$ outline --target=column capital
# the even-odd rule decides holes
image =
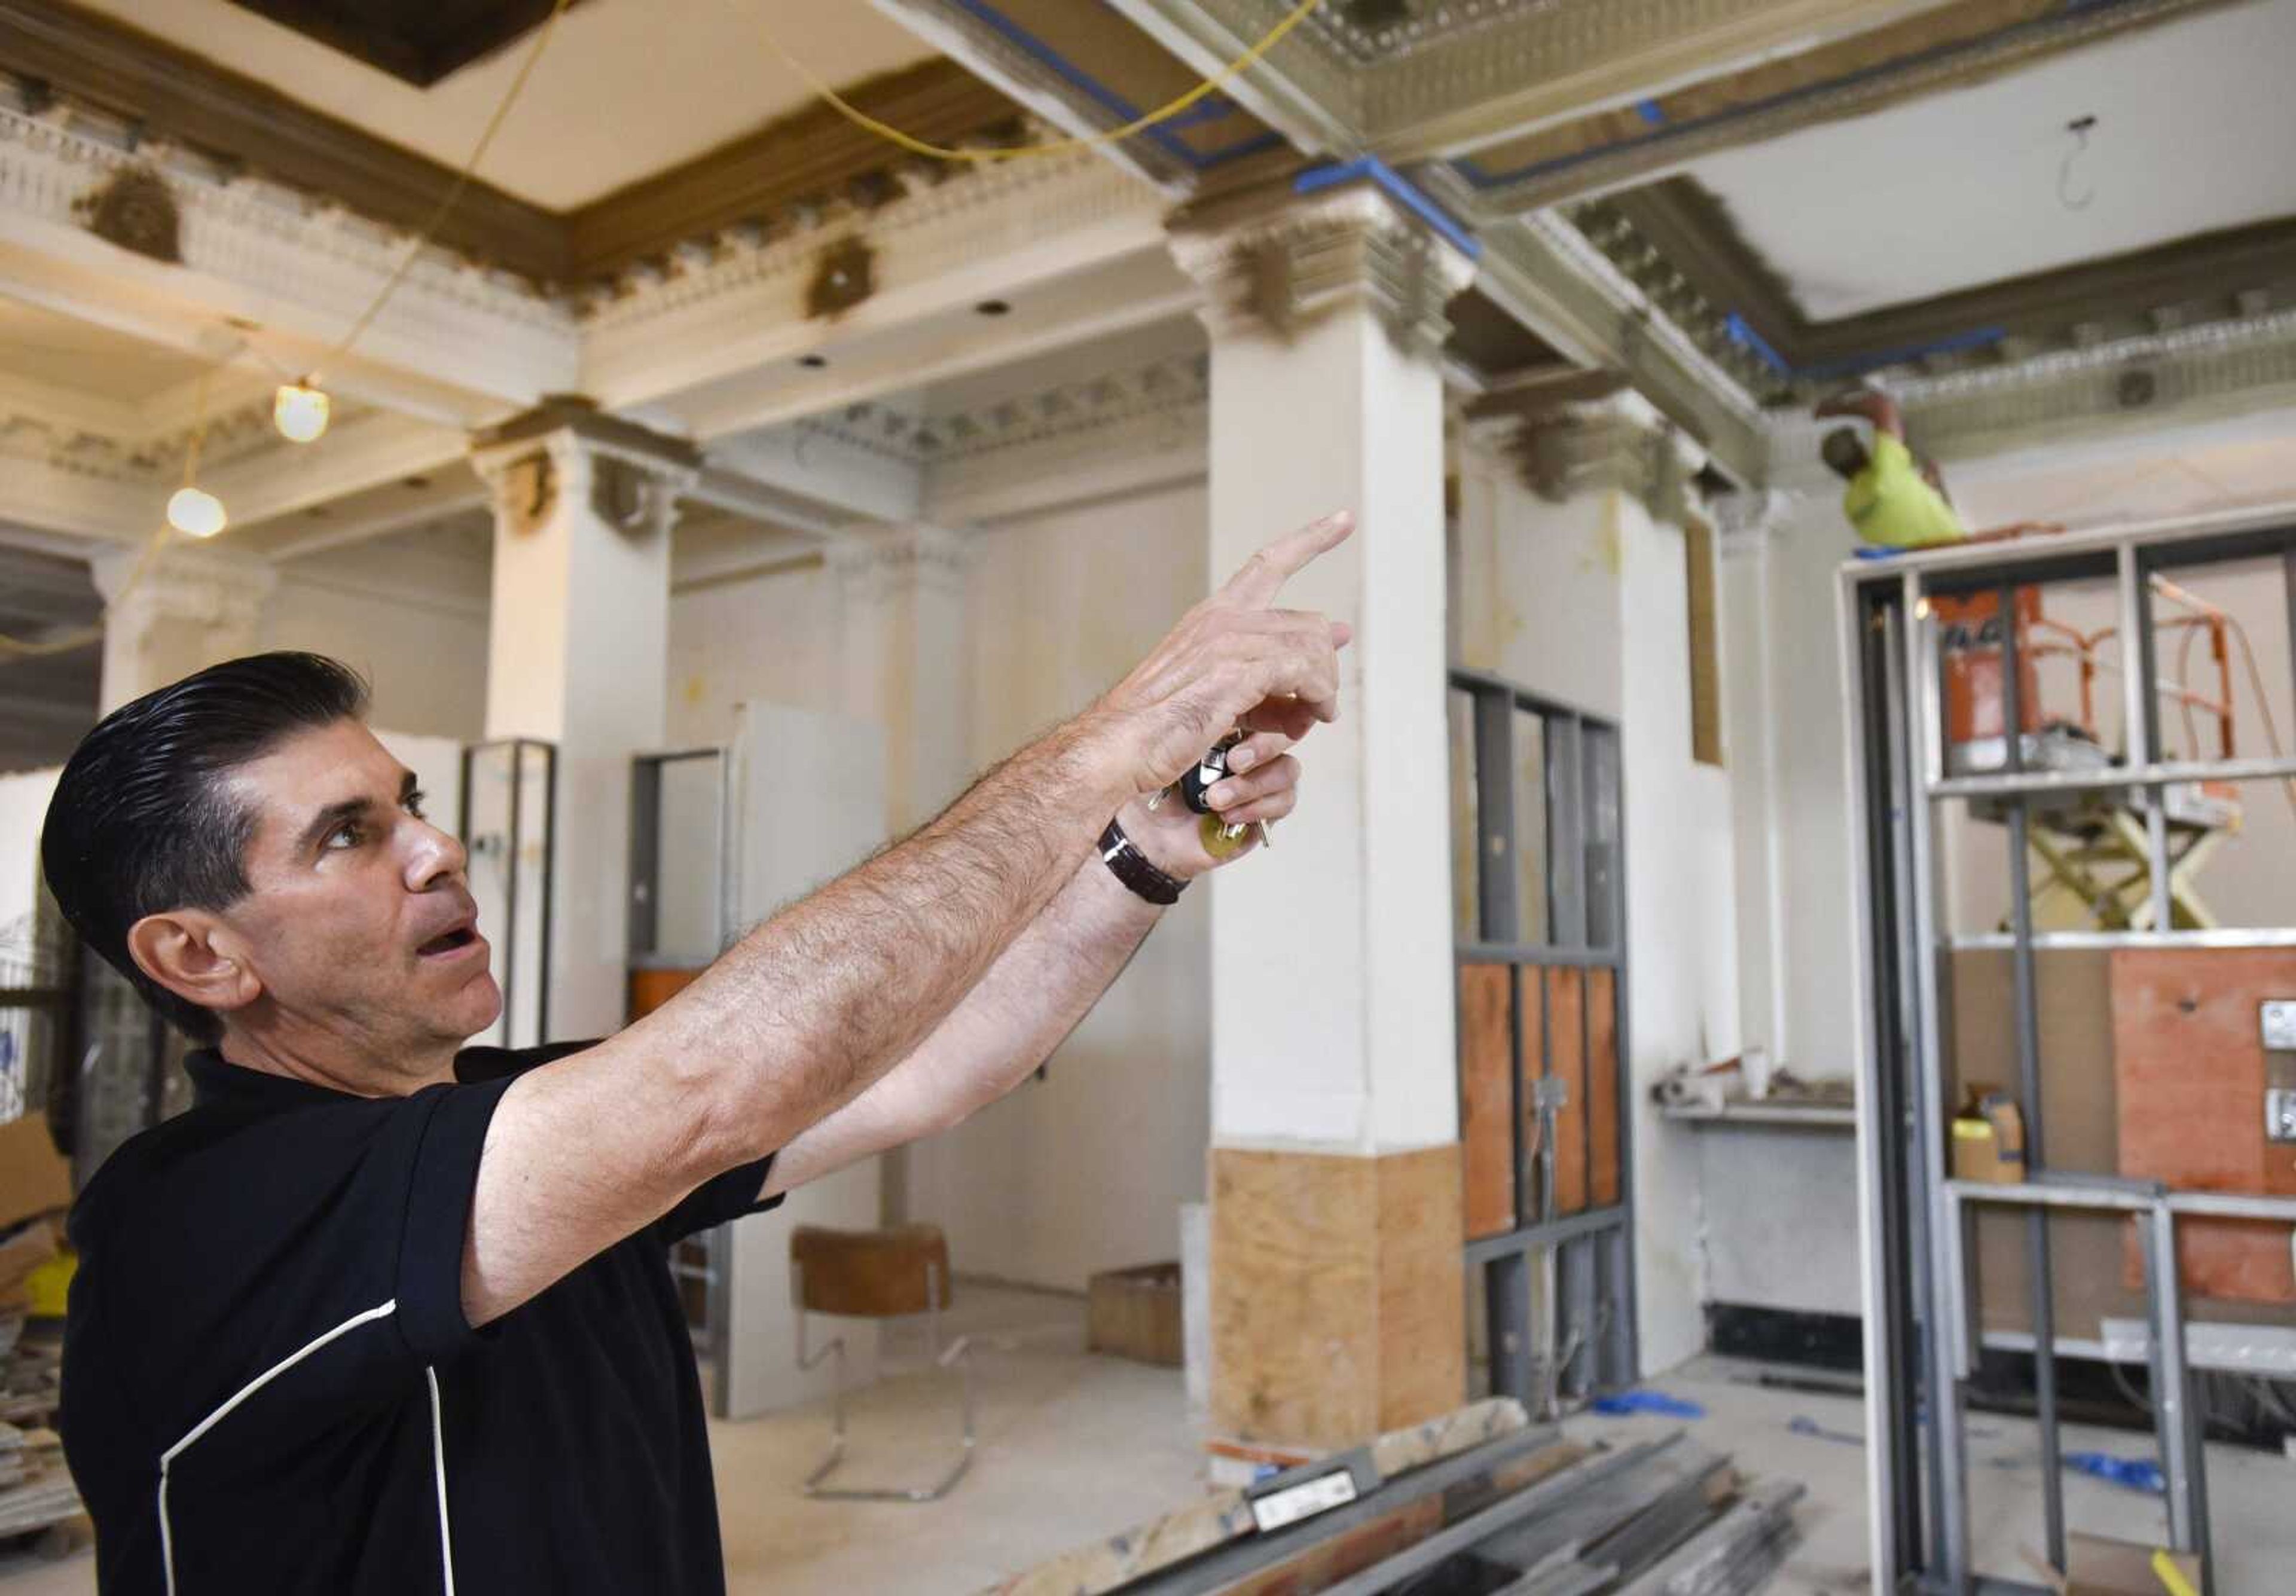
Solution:
[[[1614,373],[1589,373],[1555,383],[1487,396],[1469,407],[1470,424],[1478,434],[1500,446],[1514,459],[1525,484],[1544,499],[1559,503],[1586,492],[1614,489],[1636,498],[1660,520],[1679,524],[1693,506],[1692,481],[1707,463],[1706,452]]]
[[[492,490],[498,522],[516,531],[531,531],[550,514],[561,491],[586,504],[599,519],[621,531],[668,532],[681,497],[690,491],[700,473],[702,455],[694,444],[602,412],[593,400],[577,394],[547,396],[537,407],[472,435],[472,465]]]
[[[108,625],[133,627],[160,619],[190,621],[218,629],[246,630],[253,628],[279,577],[269,560],[239,550],[174,541],[147,558],[142,549],[123,547],[99,553],[91,563],[91,579],[108,606]]]
[[[975,554],[971,539],[962,532],[923,523],[862,527],[841,535],[825,549],[825,561],[849,600],[873,601],[886,597],[905,580],[954,594],[962,592]]]
[[[1707,504],[1720,536],[1721,549],[1726,557],[1759,550],[1767,545],[1800,505],[1801,494],[1770,487],[1719,494]]]
[[[1264,327],[1287,336],[1332,311],[1347,307],[1369,308],[1399,345],[1414,355],[1434,358],[1448,337],[1447,302],[1472,284],[1476,266],[1462,234],[1436,224],[1369,177],[1302,196],[1285,185],[1246,190],[1181,212],[1169,227],[1169,244],[1178,264],[1204,288],[1208,300],[1201,313],[1214,337]]]

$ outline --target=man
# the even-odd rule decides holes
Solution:
[[[280,654],[224,664],[119,710],[88,736],[62,776],[42,839],[48,883],[79,933],[194,1040],[195,1107],[126,1144],[86,1186],[71,1221],[82,1263],[71,1296],[62,1419],[70,1459],[97,1525],[99,1583],[109,1592],[719,1592],[724,1580],[698,1379],[663,1253],[675,1238],[750,1211],[860,1157],[951,1125],[1027,1077],[1100,997],[1187,879],[1216,867],[1183,804],[1144,805],[1233,727],[1249,731],[1209,799],[1229,822],[1274,820],[1292,810],[1300,768],[1287,746],[1337,712],[1341,624],[1272,606],[1283,580],[1352,530],[1339,515],[1269,545],[1100,701],[994,769],[934,821],[750,933],[675,1000],[607,1041],[517,1053],[457,1049],[500,1011],[457,843],[424,822],[413,781],[364,727],[365,685],[332,661]]]
[[[1820,449],[1826,465],[1848,482],[1843,507],[1863,541],[1879,549],[1910,550],[1954,544],[1977,544],[2009,540],[2030,531],[2062,531],[2053,523],[2024,522],[1983,533],[1971,534],[1951,503],[1935,462],[1915,457],[1906,444],[1901,412],[1893,399],[1875,389],[1860,387],[1836,395],[1819,405],[1814,414],[1820,420],[1849,416],[1866,420],[1874,429],[1874,445],[1869,451],[1854,427],[1843,426],[1826,433]]]

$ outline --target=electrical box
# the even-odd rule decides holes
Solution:
[[[2266,1135],[2267,1141],[2277,1143],[2296,1142],[2296,1090],[2271,1088],[2265,1093],[2266,1118]]]
[[[2261,1045],[2268,1051],[2296,1050],[2296,1000],[2265,1000],[2259,1003]]]

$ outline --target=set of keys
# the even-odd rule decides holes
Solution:
[[[1264,819],[1249,826],[1222,821],[1207,799],[1209,789],[1228,775],[1227,761],[1230,751],[1245,738],[1243,731],[1232,732],[1211,747],[1195,766],[1184,772],[1176,786],[1182,801],[1191,811],[1200,815],[1200,841],[1209,854],[1217,859],[1226,859],[1240,851],[1255,826],[1261,847],[1273,847],[1270,828]],[[1174,790],[1168,787],[1147,799],[1145,807],[1153,811]]]

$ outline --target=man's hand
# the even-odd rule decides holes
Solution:
[[[1105,695],[1089,716],[1107,739],[1133,797],[1144,798],[1170,784],[1218,741],[1239,727],[1253,735],[1247,774],[1260,775],[1281,761],[1283,748],[1339,714],[1338,650],[1350,641],[1350,629],[1315,613],[1273,607],[1285,580],[1352,533],[1354,518],[1343,511],[1264,546],[1221,589],[1192,610],[1146,659]],[[1250,788],[1257,802],[1275,802],[1277,788],[1254,781]],[[1236,813],[1230,819],[1274,818]]]
[[[1258,846],[1258,823],[1272,823],[1292,813],[1297,803],[1301,762],[1288,751],[1293,740],[1281,732],[1255,732],[1228,752],[1229,776],[1209,789],[1207,796],[1221,823],[1250,827],[1242,848],[1223,857],[1211,854],[1201,843],[1201,821],[1174,793],[1151,811],[1144,799],[1134,799],[1117,817],[1125,833],[1152,862],[1167,874],[1185,881],[1245,856]]]

